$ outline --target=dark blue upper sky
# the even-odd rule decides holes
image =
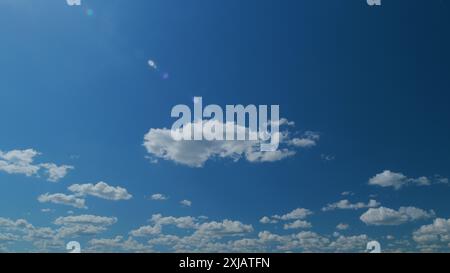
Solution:
[[[346,251],[329,246],[341,239],[349,241],[374,239],[389,243],[392,250],[417,251],[439,243],[420,240],[420,226],[434,224],[437,218],[450,219],[449,190],[444,178],[449,177],[450,151],[449,101],[450,73],[450,4],[440,0],[383,1],[381,7],[370,7],[362,0],[285,0],[207,1],[193,0],[135,1],[113,0],[104,1],[82,0],[82,6],[69,6],[63,1],[0,0],[0,217],[12,220],[25,219],[37,227],[52,227],[57,242],[77,238],[85,245],[95,247],[92,238],[114,238],[119,235],[127,239],[131,231],[152,223],[146,222],[154,213],[166,216],[208,216],[209,220],[198,220],[194,233],[203,230],[198,227],[227,219],[253,226],[244,238],[259,238],[258,233],[265,230],[281,236],[308,236],[329,241],[321,251]],[[280,105],[281,115],[296,124],[291,130],[300,136],[307,131],[316,132],[321,136],[314,147],[297,149],[295,155],[273,162],[251,162],[243,157],[236,162],[229,158],[211,158],[199,169],[161,158],[153,165],[144,144],[144,137],[151,128],[169,128],[174,120],[169,113],[175,104],[192,105],[193,96],[202,96],[205,104]],[[101,181],[124,188],[134,197],[118,201],[87,194],[76,197],[86,199],[87,210],[38,200],[39,195],[59,193],[74,197],[68,187],[73,184],[97,183]],[[74,167],[56,183],[48,182],[43,173],[28,175],[9,171],[1,164],[16,164],[3,155],[10,151],[32,149],[42,153],[34,158],[34,163],[54,162],[58,165],[66,164]],[[55,218],[69,216],[68,209],[75,215],[117,217],[117,222],[102,233],[59,235],[61,227],[74,227],[56,224]],[[278,223],[264,224],[258,221],[264,216],[283,215],[297,208],[308,208],[313,214],[306,216],[273,218]],[[30,247],[25,239],[0,242],[6,251],[26,251]],[[352,204],[364,202],[359,208],[340,207],[329,212],[321,209],[344,198]],[[149,244],[150,237],[132,236],[134,240],[155,250],[174,251],[174,248]],[[296,221],[310,221],[309,231],[283,229],[283,225]],[[379,202],[372,209],[381,219],[363,221],[361,215],[369,211],[369,198]],[[168,226],[160,236],[175,234],[181,237],[190,233]],[[274,246],[268,250],[309,251],[308,246],[300,244],[292,249]],[[405,213],[400,207],[417,207],[423,215]],[[169,197],[164,201],[149,200],[157,192]],[[369,186],[369,180],[386,170],[390,171],[378,180]],[[431,185],[419,186],[416,179],[425,176]],[[231,236],[217,240],[223,243],[243,238]],[[349,224],[349,229],[336,231],[338,223]],[[181,206],[179,202],[184,199],[192,201],[192,206]],[[155,60],[158,70],[148,66],[147,60]],[[364,246],[357,245],[349,251],[364,251]],[[445,247],[432,250],[448,251],[447,242],[441,240]],[[399,189],[389,185],[403,183]],[[341,196],[346,190],[353,194]],[[286,243],[280,239],[273,244]],[[4,235],[16,232],[5,230]],[[65,251],[57,247],[51,251]]]

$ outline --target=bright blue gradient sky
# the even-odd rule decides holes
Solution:
[[[82,6],[69,6],[63,1],[0,0],[0,152],[33,149],[41,153],[33,159],[36,164],[47,162],[75,167],[56,183],[49,181],[42,172],[29,176],[0,170],[0,218],[17,224],[0,224],[0,251],[65,251],[65,242],[78,239],[88,251],[253,251],[365,251],[365,241],[378,239],[388,251],[449,251],[445,235],[450,235],[449,187],[444,179],[450,176],[449,127],[450,49],[450,3],[438,0],[384,1],[381,7],[370,7],[362,0],[287,0],[207,1],[193,0],[135,1],[113,0],[104,1],[82,0]],[[154,164],[144,145],[144,136],[152,128],[169,128],[174,120],[170,115],[171,108],[179,103],[191,105],[193,96],[202,96],[205,104],[280,104],[281,115],[296,124],[290,131],[301,136],[309,130],[321,135],[313,148],[294,148],[296,155],[273,162],[250,162],[243,157],[236,162],[229,158],[211,158],[199,169],[161,158]],[[115,201],[88,195],[76,197],[85,199],[88,209],[38,201],[39,195],[60,193],[71,195],[67,188],[73,184],[100,183],[126,189],[133,198]],[[86,223],[55,224],[55,218],[80,215],[113,217],[117,220],[100,232],[62,236],[61,227],[85,227]],[[162,231],[135,237],[130,232],[142,226],[160,226],[147,220],[155,214],[177,217],[195,216],[194,228],[178,228],[171,224],[163,225]],[[215,247],[195,244],[189,237],[215,224],[227,230],[225,219],[235,221],[236,229],[226,236],[203,234]],[[310,209],[312,215],[283,218],[268,224],[259,223],[262,216],[284,215],[298,208]],[[364,202],[359,208],[322,211],[325,205],[346,199],[352,204]],[[425,240],[420,228],[426,225],[432,230],[437,221],[446,222],[447,230],[431,231],[434,240]],[[178,244],[162,246],[148,240],[166,238],[168,234],[177,235]],[[359,218],[369,210],[369,199],[377,200],[371,211],[382,218],[363,221]],[[296,220],[309,222],[313,227],[285,230],[283,226]],[[52,235],[45,238],[29,234],[47,226]],[[379,185],[370,185],[368,180],[388,169]],[[318,241],[316,250],[302,241],[304,236]],[[111,239],[123,236],[117,244],[105,240],[103,245],[91,239]],[[157,192],[169,197],[163,201],[149,200]],[[427,177],[430,185],[419,186],[415,178]],[[263,230],[278,235],[277,239],[265,240]],[[23,218],[35,228],[24,228],[16,223]],[[413,207],[421,210],[406,214],[400,207]],[[349,224],[348,230],[336,230],[338,223]],[[158,71],[147,65],[149,58],[157,63]],[[192,201],[191,207],[179,205],[185,199]],[[401,188],[389,187],[389,183],[403,183]],[[249,239],[245,247],[235,241]],[[287,246],[288,237],[296,246]],[[353,193],[342,197],[345,190]],[[167,80],[160,76],[168,72]]]

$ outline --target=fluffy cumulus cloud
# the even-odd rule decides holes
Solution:
[[[157,193],[150,196],[151,201],[152,200],[159,201],[164,201],[168,199],[169,198],[165,195],[160,193]]]
[[[121,200],[127,200],[132,198],[132,195],[128,193],[127,189],[117,186],[118,187],[111,186],[104,182],[99,182],[96,184],[89,183],[87,184],[75,184],[71,185],[68,189],[76,195],[79,196],[85,196],[89,195],[104,199],[116,201]]]
[[[296,137],[289,140],[288,139],[289,144],[290,144],[296,147],[304,148],[308,148],[316,146],[320,138],[320,136],[319,134],[315,132],[308,131],[301,137]]]
[[[241,159],[245,159],[249,162],[271,162],[278,161],[296,154],[296,149],[315,146],[320,137],[317,133],[309,132],[305,133],[301,138],[293,138],[291,134],[287,129],[272,136],[280,141],[280,146],[278,150],[271,152],[265,152],[260,149],[260,141],[249,140],[245,141],[237,141],[213,140],[215,141],[201,140],[194,141],[184,140],[177,141],[172,138],[171,129],[166,129],[152,128],[144,137],[144,146],[152,159],[152,162],[157,162],[157,159],[169,160],[179,164],[191,167],[203,167],[208,160],[215,159],[230,159],[236,162]],[[249,135],[256,132],[250,132],[248,128],[230,123],[223,124],[218,121],[206,121],[202,121],[211,127],[218,126],[225,128],[236,126],[236,131],[242,131]],[[285,119],[281,119],[279,124],[290,127],[294,124]],[[193,126],[193,123],[186,126],[194,130],[198,130],[198,126]]]
[[[308,216],[312,214],[312,211],[308,209],[302,208],[298,208],[286,214],[282,215],[275,215],[271,217],[274,219],[287,221],[288,220],[290,220],[304,219]]]
[[[53,227],[36,227],[24,219],[13,220],[6,218],[0,218],[0,240],[17,243],[33,244],[34,248],[29,248],[40,251],[65,252],[65,242],[82,236],[88,242],[83,245],[83,251],[88,252],[228,252],[364,252],[366,244],[369,240],[368,236],[364,234],[344,236],[339,234],[325,235],[312,231],[304,231],[294,232],[293,229],[305,227],[305,222],[297,219],[285,224],[296,227],[286,229],[283,234],[279,234],[264,230],[255,232],[255,228],[251,225],[240,221],[227,219],[210,221],[207,217],[184,216],[179,217],[154,214],[148,221],[148,225],[139,227],[131,231],[126,235],[114,235],[110,238],[102,238],[100,234],[105,232],[119,220],[115,217],[109,217],[85,214],[72,216],[58,217],[53,221]],[[420,228],[420,232],[439,234],[438,240],[445,240],[445,229],[441,228],[442,224],[437,224],[438,228]],[[281,222],[282,216],[289,215],[283,219],[307,217],[308,213],[293,210],[293,214],[288,213],[279,217]]]
[[[371,199],[367,204],[362,202],[354,203],[354,204],[349,201],[350,200],[345,199],[334,203],[329,204],[321,209],[323,210],[321,211],[330,211],[339,209],[346,210],[354,210],[366,208],[372,208],[380,206],[380,203],[375,200]]]
[[[419,220],[429,219],[435,216],[434,210],[426,211],[422,209],[414,207],[401,207],[397,210],[392,209],[384,207],[378,208],[371,208],[359,217],[361,221],[368,225],[374,225],[378,226],[385,225],[398,225]]]
[[[87,251],[92,252],[99,252],[103,253],[108,252],[122,253],[126,252],[143,253],[156,252],[149,246],[141,243],[130,237],[126,239],[122,236],[117,236],[111,239],[104,238],[96,239],[92,239],[88,242],[89,248],[88,246]]]
[[[96,184],[72,184],[68,189],[74,194],[54,193],[53,194],[47,193],[43,194],[38,197],[38,201],[42,203],[51,203],[70,206],[81,209],[87,209],[86,202],[84,197],[89,195],[104,199],[115,201],[122,200],[127,200],[133,197],[127,191],[127,190],[121,187],[115,187],[111,186],[104,182],[100,182]]]
[[[142,226],[137,229],[131,231],[130,234],[131,235],[137,237],[145,237],[159,234],[161,231],[161,226],[156,225],[152,226],[150,225],[146,225],[148,226]]]
[[[80,216],[58,217],[53,222],[53,226],[49,227],[39,227],[35,226],[24,219],[13,220],[8,218],[4,218],[0,217],[0,240],[8,240],[23,245],[27,245],[27,250],[34,252],[66,252],[65,245],[68,239],[74,239],[80,236],[95,236],[107,230],[107,228],[117,222],[117,218],[113,217],[107,217],[92,215],[78,215]]]
[[[311,223],[310,223],[306,221],[301,221],[303,220],[313,213],[311,210],[303,208],[297,208],[290,212],[282,215],[265,216],[260,219],[259,222],[263,224],[275,224],[279,222],[280,221],[294,221],[290,223],[286,223],[284,226],[284,229],[289,229],[308,228],[312,227]]]
[[[58,166],[54,163],[34,163],[35,159],[40,153],[33,149],[28,149],[24,150],[14,150],[6,152],[0,151],[0,170],[9,174],[22,174],[28,176],[38,176],[42,170],[47,177],[47,181],[56,182],[63,178],[67,175],[68,171],[74,168],[73,166],[65,165]]]
[[[57,218],[54,222],[55,225],[61,226],[57,231],[59,237],[74,237],[84,235],[95,235],[107,230],[107,227],[112,225],[117,222],[117,218],[113,217],[107,217],[92,215],[80,215],[76,216],[72,216],[62,217]]]
[[[182,229],[193,230],[192,236],[196,238],[205,237],[210,237],[219,238],[227,236],[239,236],[253,231],[253,227],[242,223],[238,221],[234,221],[226,219],[220,222],[215,221],[205,222],[204,218],[187,216],[183,217],[177,217],[169,216],[165,217],[160,214],[155,214],[149,221],[151,225],[142,226],[130,232],[130,236],[141,237],[150,237],[162,234],[163,226],[173,226]]]
[[[182,206],[187,207],[191,207],[192,205],[192,201],[185,199],[186,200],[181,200],[180,203]]]
[[[437,175],[431,178],[423,176],[416,178],[411,178],[401,173],[393,172],[389,170],[386,170],[382,172],[369,179],[369,185],[376,185],[382,187],[392,187],[397,190],[403,187],[408,185],[427,186],[438,183],[448,183],[448,179]]]
[[[77,216],[72,216],[60,217],[58,218],[53,222],[57,225],[61,225],[80,224],[103,225],[108,226],[117,223],[117,218],[115,217],[107,217],[92,215],[79,215]]]
[[[41,167],[45,169],[48,176],[48,180],[52,182],[56,182],[63,178],[67,175],[68,171],[74,169],[74,167],[73,166],[65,165],[59,166],[53,163],[45,163],[40,165]]]
[[[278,223],[278,220],[274,219],[269,218],[271,217],[266,216],[262,217],[259,221],[260,223],[265,224],[273,224]]]
[[[432,224],[422,226],[417,230],[413,232],[413,238],[417,243],[422,244],[438,244],[442,243],[449,244],[450,242],[450,219],[436,218]]]
[[[81,198],[79,198],[73,195],[68,195],[61,193],[49,194],[51,193],[46,193],[44,194],[43,194],[38,197],[38,201],[42,203],[51,203],[64,205],[71,206],[77,208],[87,208],[85,204],[85,200]]]
[[[334,241],[330,243],[329,247],[332,251],[337,252],[351,252],[355,251],[355,249],[363,250],[366,246],[368,241],[369,241],[368,236],[364,234],[360,235],[352,236],[338,236],[338,238]]]
[[[175,226],[179,228],[186,229],[197,229],[202,218],[197,218],[189,216],[181,217],[177,217],[169,216],[165,217],[160,214],[154,214],[149,221],[150,225],[143,226],[131,231],[130,234],[137,237],[142,237],[154,235],[159,234],[162,230],[164,226],[171,226],[169,225]]]
[[[309,222],[302,220],[297,220],[293,222],[285,224],[284,227],[285,230],[294,229],[305,229],[313,227],[311,226],[313,225]]]

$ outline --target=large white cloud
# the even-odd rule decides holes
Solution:
[[[413,232],[413,238],[416,242],[420,244],[443,243],[450,243],[450,219],[436,218],[432,224],[422,226],[417,230]]]
[[[27,149],[25,150],[14,150],[6,152],[0,151],[0,170],[10,174],[22,174],[28,176],[39,176],[39,172],[43,169],[48,179],[48,181],[57,182],[66,176],[69,170],[74,169],[74,166],[64,165],[59,166],[54,163],[48,163],[34,164],[34,158],[41,154],[33,149]]]
[[[68,189],[76,195],[80,196],[84,196],[89,195],[97,197],[104,199],[116,201],[121,200],[127,200],[133,197],[126,189],[118,186],[117,187],[111,186],[104,182],[99,182],[96,184],[89,183],[85,184],[75,184],[71,185]]]
[[[360,220],[369,225],[398,225],[418,220],[428,219],[434,217],[435,215],[434,211],[430,210],[428,212],[422,209],[414,207],[401,207],[397,210],[392,209],[384,207],[378,208],[371,208],[360,216]]]
[[[308,132],[301,138],[291,138],[291,134],[287,130],[272,137],[279,138],[281,146],[278,150],[271,152],[262,152],[260,149],[260,141],[225,141],[216,140],[212,141],[204,140],[191,141],[187,140],[176,141],[172,137],[170,129],[166,129],[152,128],[144,137],[144,142],[143,144],[147,151],[153,159],[161,159],[173,161],[180,164],[192,167],[203,167],[206,162],[211,159],[220,158],[224,159],[227,158],[236,161],[244,159],[250,162],[271,162],[278,161],[296,154],[295,148],[302,148],[315,146],[319,138],[317,133]],[[238,131],[250,132],[248,128],[236,125]],[[229,123],[223,124],[217,121],[213,121],[220,124],[217,126],[233,126],[233,123]],[[284,119],[282,119],[281,125],[291,125],[293,124]],[[196,130],[198,126],[191,126]],[[203,121],[207,123],[212,121]]]

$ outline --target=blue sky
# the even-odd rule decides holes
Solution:
[[[363,1],[290,0],[284,1],[198,1],[166,1],[82,0],[82,6],[68,6],[65,1],[0,0],[0,7],[0,212],[0,251],[64,251],[67,241],[78,240],[86,251],[277,251],[362,252],[369,240],[379,240],[386,251],[448,251],[450,230],[449,185],[449,90],[449,4],[444,1],[384,1],[381,7],[370,7]],[[296,124],[284,127],[292,138],[312,140],[310,145],[285,145],[294,155],[259,163],[239,153],[236,163],[231,157],[209,156],[201,167],[190,166],[146,148],[144,138],[151,129],[170,128],[173,122],[169,111],[177,104],[193,105],[193,96],[202,96],[205,104],[280,105],[281,116]],[[155,134],[151,144],[164,149],[176,149]],[[166,200],[152,200],[151,195],[163,194]],[[183,156],[198,155],[199,151],[186,146],[191,151]],[[148,65],[149,59],[156,63],[157,69]],[[183,200],[191,201],[190,206],[179,204]]]

